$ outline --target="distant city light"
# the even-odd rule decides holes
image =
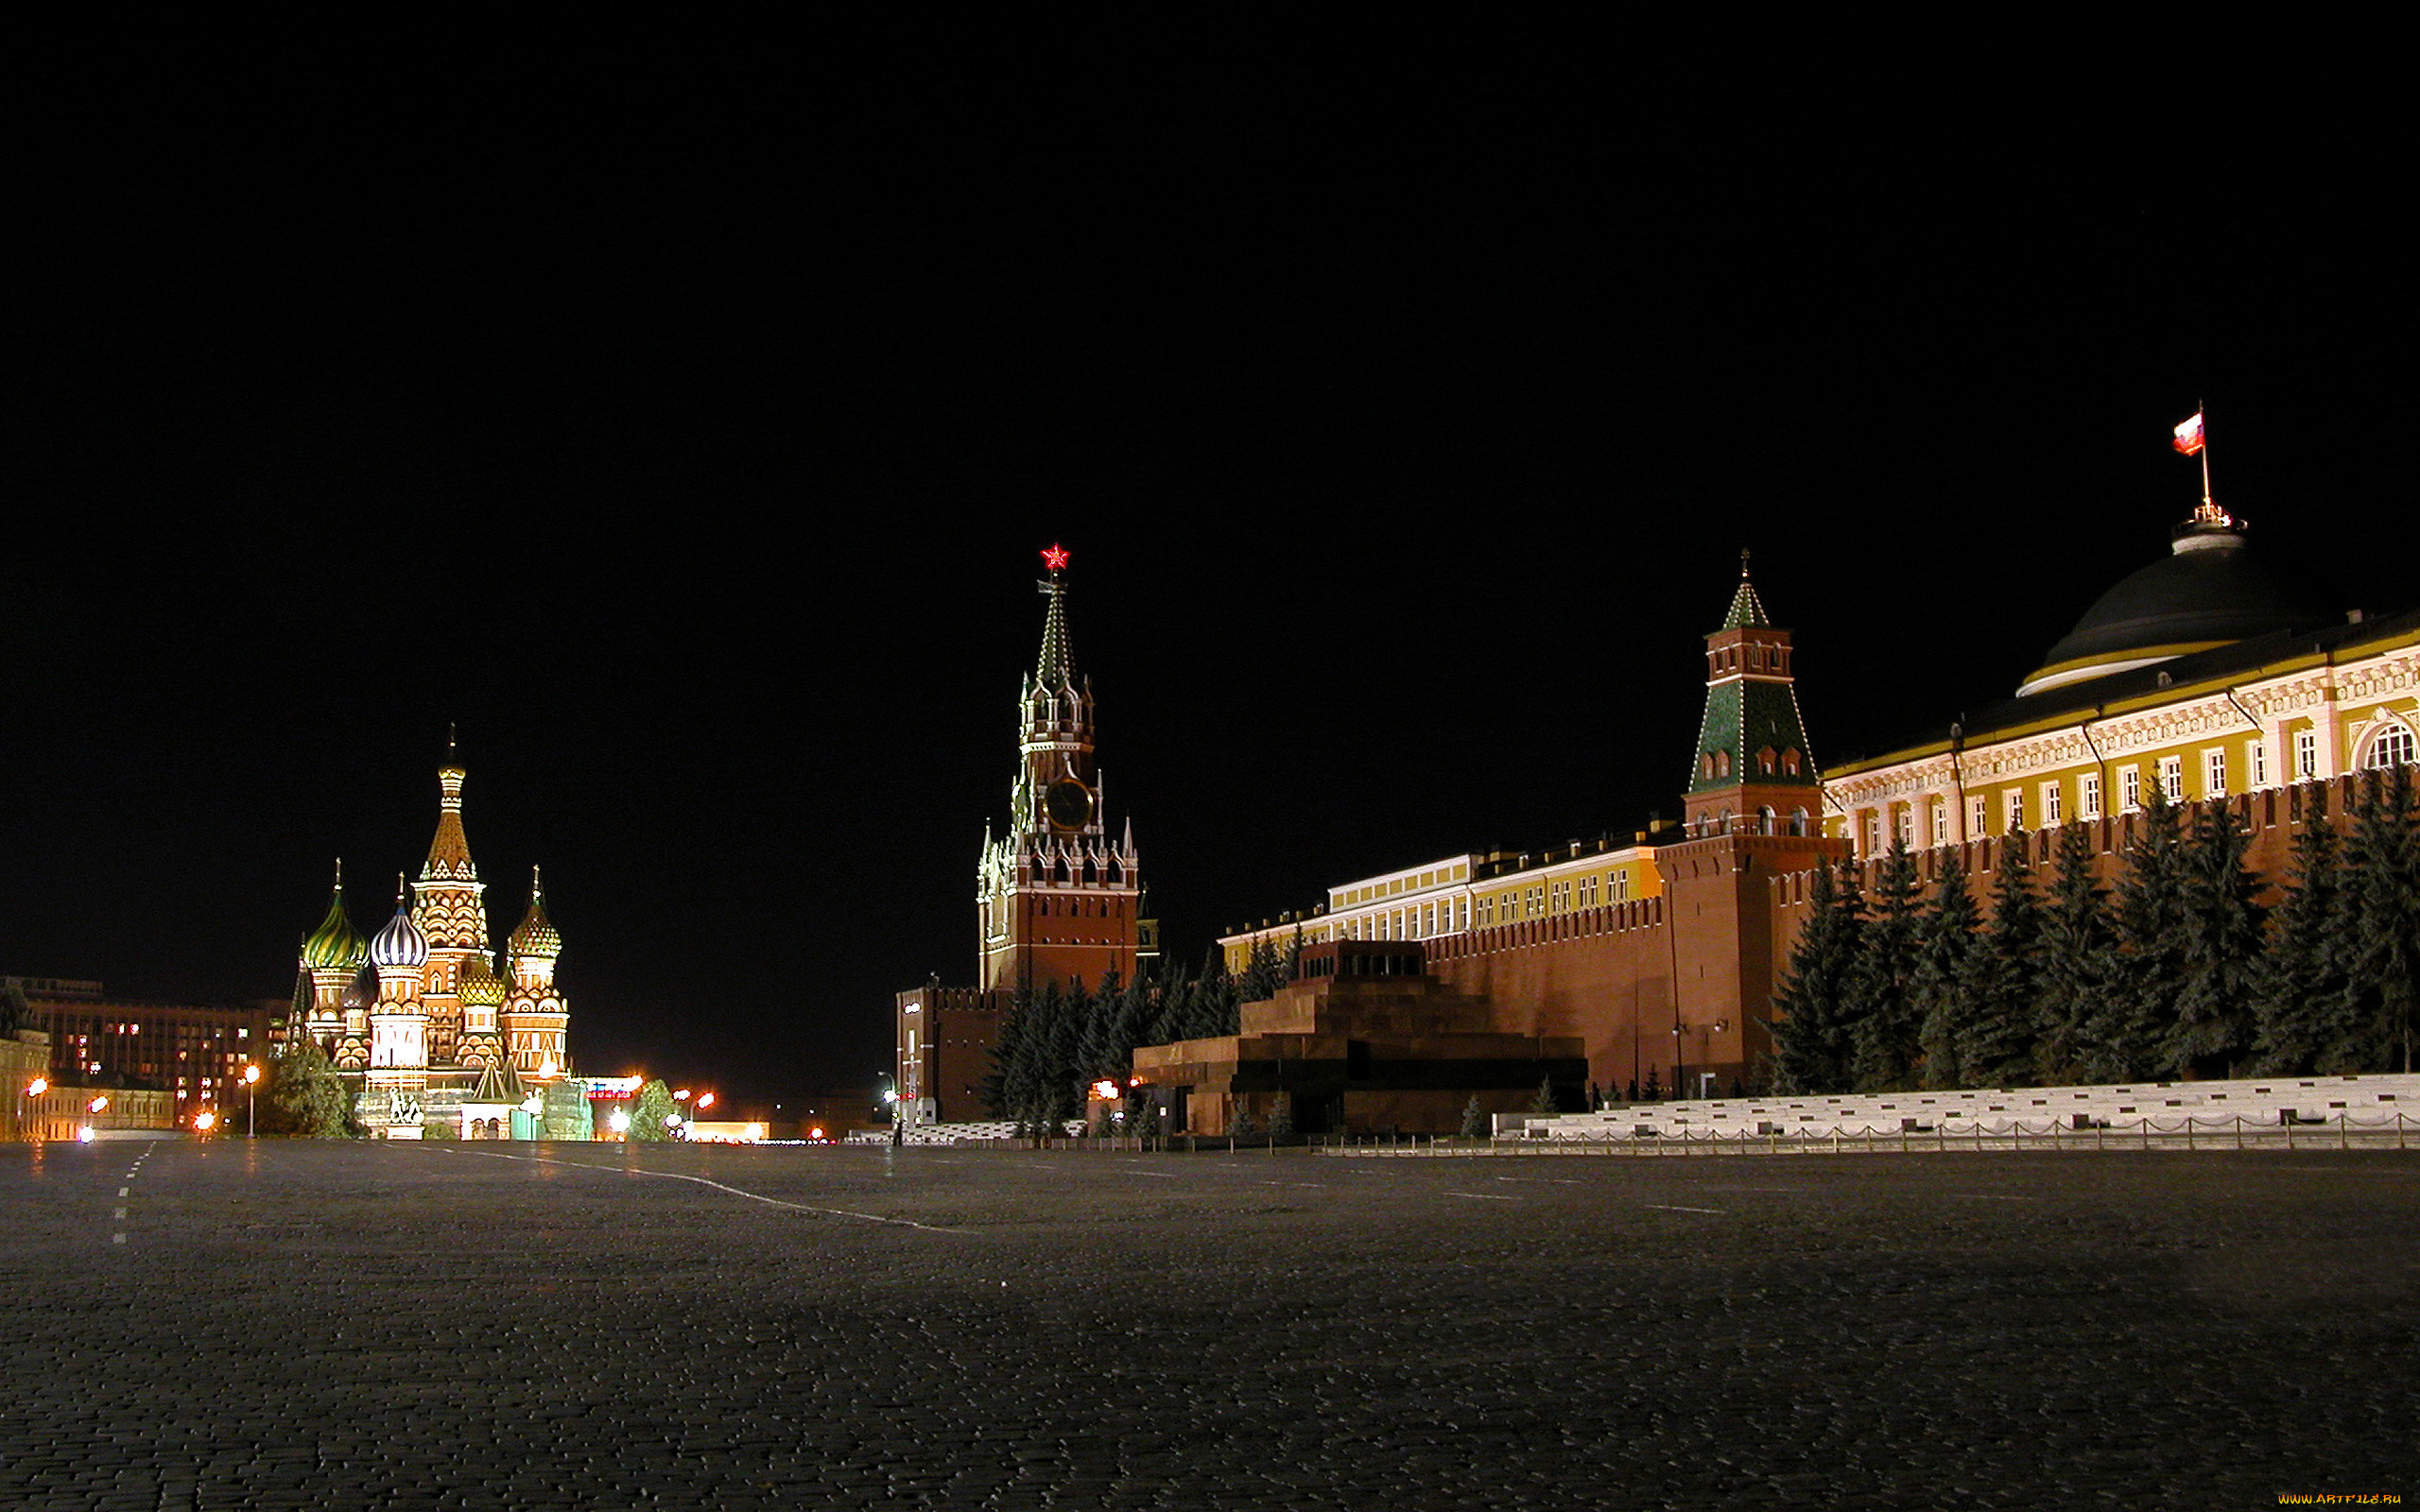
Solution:
[[[93,1126],[89,1125],[85,1125],[78,1127],[78,1136],[79,1143],[89,1143],[95,1140],[95,1135]]]
[[[609,1126],[614,1133],[626,1133],[630,1126],[630,1117],[627,1111],[617,1108],[609,1117]]]
[[[95,1098],[88,1105],[88,1111],[97,1114],[107,1110],[110,1105],[109,1096],[103,1095]]]
[[[767,1130],[763,1123],[750,1123],[745,1126],[744,1137],[750,1141],[761,1141],[765,1139]]]
[[[197,1114],[193,1122],[193,1126],[197,1132],[207,1132],[214,1127],[216,1121],[216,1113],[207,1108]]]
[[[1120,1090],[1116,1081],[1113,1079],[1103,1079],[1094,1083],[1091,1089],[1094,1096],[1102,1100],[1114,1100],[1119,1096]]]
[[[28,1085],[26,1089],[27,1095],[40,1096],[48,1090],[50,1085],[44,1077],[36,1076]]]

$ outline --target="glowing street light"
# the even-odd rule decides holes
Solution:
[[[627,1135],[631,1122],[629,1113],[625,1109],[615,1108],[609,1117],[609,1128],[617,1135]]]
[[[26,1086],[26,1091],[28,1095],[39,1096],[48,1091],[50,1085],[44,1077],[37,1076]]]
[[[82,1125],[78,1131],[78,1138],[79,1143],[93,1143],[95,1137],[95,1128],[90,1125]]]
[[[255,1138],[255,1090],[261,1074],[261,1069],[257,1063],[250,1063],[244,1067],[243,1079],[247,1087],[247,1138]]]
[[[206,1108],[194,1115],[193,1127],[197,1133],[207,1134],[215,1127],[216,1121],[216,1112]]]

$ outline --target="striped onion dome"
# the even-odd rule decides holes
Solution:
[[[493,973],[485,952],[472,955],[458,984],[457,994],[463,1005],[499,1006],[509,994],[507,985]]]
[[[546,915],[539,869],[533,866],[531,898],[527,913],[510,936],[509,947],[511,956],[526,959],[552,959],[561,956],[562,939]]]
[[[364,963],[342,992],[339,1006],[346,1011],[368,1011],[375,1007],[379,994],[379,984],[374,967]]]
[[[372,964],[384,968],[417,968],[425,964],[428,954],[426,936],[410,919],[399,878],[396,914],[371,942],[370,954]]]
[[[353,926],[344,908],[340,866],[328,913],[319,926],[303,939],[301,953],[303,965],[311,970],[355,970],[367,960],[369,944]]]

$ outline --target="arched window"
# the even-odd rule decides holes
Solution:
[[[1731,755],[1726,749],[1716,753],[1716,776],[1727,778],[1731,773]]]
[[[1771,806],[1762,806],[1758,812],[1758,833],[1769,835],[1776,833],[1775,826],[1776,813]]]
[[[2415,760],[2415,742],[2412,730],[2398,722],[2389,722],[2376,736],[2371,745],[2367,766],[2376,769],[2387,769],[2398,765],[2412,764]]]
[[[1803,806],[1793,811],[1790,834],[1803,837],[1808,835],[1808,813]]]
[[[1776,769],[1776,754],[1771,747],[1763,747],[1757,754],[1757,765],[1760,775],[1772,776]]]
[[[1800,774],[1801,763],[1800,753],[1792,747],[1782,753],[1782,767],[1785,775],[1795,776]]]

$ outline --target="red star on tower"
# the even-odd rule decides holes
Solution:
[[[1054,573],[1063,570],[1066,566],[1070,558],[1070,553],[1063,547],[1054,543],[1054,545],[1042,551],[1041,556],[1047,570]]]

